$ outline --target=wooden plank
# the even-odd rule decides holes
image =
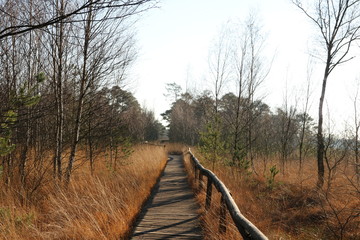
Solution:
[[[145,239],[202,239],[202,235],[199,221],[197,211],[199,207],[195,200],[193,193],[188,184],[186,173],[183,164],[182,157],[178,155],[171,155],[163,174],[159,182],[155,188],[151,197],[139,217],[134,231],[132,239],[136,240]]]

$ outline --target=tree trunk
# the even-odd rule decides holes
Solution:
[[[66,183],[69,183],[70,181],[71,174],[76,154],[78,144],[79,140],[81,123],[82,114],[83,102],[83,98],[81,95],[78,104],[76,116],[74,131],[74,136],[73,141],[71,146],[71,150],[69,158],[69,160],[66,172]]]
[[[305,106],[303,111],[304,111],[302,115],[303,117],[301,125],[300,141],[299,148],[299,173],[301,173],[302,169],[303,162],[303,158],[305,157],[304,149],[305,137],[306,129],[308,121],[308,109],[310,93],[310,76],[307,78],[309,79],[308,81],[306,95]]]
[[[62,161],[63,139],[64,117],[63,89],[63,74],[62,76],[63,70],[64,42],[64,22],[60,21],[56,27],[56,47],[54,50],[53,65],[56,73],[54,74],[55,86],[56,108],[57,112],[56,121],[56,144],[54,157],[53,164],[53,171],[54,177],[56,180],[56,176],[60,181],[62,177]],[[56,8],[58,12],[58,15],[62,15],[65,10],[64,7],[64,2],[65,1],[61,0],[56,2]]]
[[[74,136],[71,147],[71,151],[67,168],[66,175],[66,182],[69,183],[73,166],[75,160],[76,152],[79,140],[80,134],[80,130],[82,118],[83,104],[86,91],[85,85],[88,80],[87,65],[88,58],[88,54],[90,39],[92,16],[92,11],[91,7],[90,7],[86,22],[85,31],[84,43],[83,58],[83,64],[81,77],[80,84],[80,90],[77,109],[74,130]]]
[[[301,130],[300,136],[299,153],[299,173],[300,173],[302,169],[303,153],[303,148],[305,136],[305,132],[307,120],[306,121],[306,117],[307,119],[306,110],[303,115]]]
[[[357,121],[357,117],[355,116],[355,123],[356,127],[355,132],[355,144],[354,148],[355,156],[355,169],[357,182],[359,183],[360,179],[360,174],[359,157],[359,126]],[[356,113],[354,114],[356,115]]]
[[[321,95],[319,103],[318,127],[317,138],[317,158],[318,172],[318,176],[317,187],[320,188],[323,186],[324,182],[324,155],[325,149],[323,133],[323,103],[324,103],[327,80],[329,75],[330,62],[329,57],[326,66],[323,80],[322,87]]]
[[[89,117],[88,122],[88,139],[89,155],[90,168],[91,170],[91,175],[93,175],[94,171],[94,164],[93,147],[93,141],[91,131],[92,130],[91,125],[91,117]],[[90,110],[91,108],[91,101],[90,103]]]
[[[114,166],[114,171],[118,170],[117,169],[117,165],[118,155],[118,146],[116,145],[115,151]]]
[[[25,142],[21,154],[19,166],[19,171],[21,183],[24,188],[25,185],[26,173],[26,169],[27,156],[29,148],[30,142],[30,131],[29,120],[27,120],[26,125]]]
[[[236,113],[235,126],[234,139],[233,154],[232,161],[233,159],[233,164],[236,164],[236,161],[239,165],[240,155],[239,157],[240,151],[239,153],[240,148],[240,144],[239,139],[241,135],[240,134],[240,125],[241,123],[240,118],[241,100],[243,88],[243,67],[244,55],[243,53],[239,69],[239,89],[237,99]]]

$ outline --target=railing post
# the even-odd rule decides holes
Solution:
[[[199,169],[199,182],[198,187],[199,191],[201,191],[203,187],[203,175],[201,171]]]
[[[194,166],[194,177],[195,185],[198,179],[198,168],[197,170],[195,163]]]
[[[212,183],[210,177],[207,177],[207,185],[206,196],[206,200],[205,209],[207,210],[209,209],[211,204],[212,190]]]
[[[223,196],[221,196],[220,209],[219,216],[220,214],[219,223],[219,232],[221,233],[225,233],[226,231],[226,207],[225,200]]]

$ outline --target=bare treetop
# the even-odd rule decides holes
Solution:
[[[8,1],[0,0],[0,15],[8,17],[12,19],[16,19],[16,21],[10,23],[10,25],[6,25],[0,26],[0,40],[10,36],[12,36],[28,32],[35,29],[41,29],[47,26],[55,24],[59,22],[67,20],[76,15],[85,15],[91,7],[93,10],[106,9],[123,9],[128,10],[119,15],[112,16],[111,18],[124,18],[141,12],[155,6],[156,2],[155,0],[86,0],[81,3],[78,1],[68,2],[69,6],[71,4],[73,5],[60,14],[47,14],[45,13],[41,14],[41,18],[29,14],[28,17],[16,16],[9,11],[14,5],[20,5],[21,8],[22,1]],[[147,4],[154,3],[151,5]]]
[[[310,1],[316,5],[312,7],[313,11],[311,11],[303,3],[306,1],[297,0],[293,0],[293,3],[304,12],[306,16],[312,20],[320,31],[322,41],[323,41],[327,50],[327,54],[326,58],[331,59],[329,69],[329,73],[338,65],[351,60],[353,56],[345,58],[350,51],[351,43],[360,39],[360,0],[324,0]]]

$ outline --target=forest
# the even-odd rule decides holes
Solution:
[[[218,35],[209,53],[209,69],[206,81],[212,86],[201,93],[190,89],[183,90],[178,83],[170,81],[164,88],[171,107],[158,118],[153,111],[141,106],[131,90],[131,70],[139,54],[136,42],[135,25],[142,14],[157,7],[158,0],[50,0],[0,0],[0,239],[120,239],[128,239],[134,219],[165,166],[168,152],[173,148],[185,153],[190,146],[204,165],[219,176],[230,189],[241,211],[271,239],[358,239],[360,235],[360,126],[357,94],[353,101],[353,120],[345,132],[334,131],[324,118],[324,101],[328,80],[339,65],[347,65],[353,58],[349,53],[360,41],[360,0],[317,1],[317,6],[311,8],[302,3],[307,1],[292,0],[293,5],[312,22],[319,35],[319,56],[324,62],[317,116],[310,115],[310,78],[298,104],[292,104],[287,93],[282,106],[274,109],[259,92],[271,69],[271,60],[265,57],[266,36],[254,15],[250,14],[240,26],[227,25]],[[215,231],[214,221],[210,212],[202,215],[205,239],[238,239],[237,233],[229,232],[225,236]],[[165,147],[159,144],[159,137],[167,134],[171,143]]]
[[[17,164],[21,177],[21,182],[26,184],[26,165],[30,152],[36,156],[35,161],[41,162],[43,156],[50,152],[54,153],[53,164],[53,174],[58,178],[66,175],[66,181],[70,180],[71,173],[76,156],[78,145],[86,146],[92,165],[97,149],[110,147],[114,150],[121,144],[157,139],[162,126],[155,118],[154,114],[149,110],[142,108],[130,91],[126,91],[127,73],[136,56],[135,44],[131,30],[132,16],[143,10],[143,2],[131,2],[113,1],[113,6],[108,7],[106,2],[98,1],[88,1],[88,6],[83,7],[79,2],[56,1],[49,5],[42,1],[7,1],[3,3],[2,10],[1,69],[1,139],[2,171],[10,181],[13,166]],[[62,16],[63,12],[71,11],[82,7],[84,11],[59,21],[40,30],[34,29],[22,35],[10,36],[14,32],[13,25],[20,26],[14,31],[21,31],[25,20],[35,24],[53,17]],[[64,174],[62,160],[65,149],[70,149],[69,161]],[[15,161],[10,153],[15,147],[21,157]],[[131,7],[126,6],[131,3],[135,5]],[[121,3],[125,6],[116,6]]]
[[[163,127],[155,117],[153,112],[141,106],[128,87],[131,83],[128,73],[137,55],[133,27],[139,14],[155,6],[153,1],[102,1],[97,0],[81,1],[68,1],[17,0],[13,1],[0,1],[0,164],[0,239],[52,239],[59,238],[84,239],[115,238],[126,232],[137,210],[132,210],[128,200],[120,200],[121,189],[127,189],[134,200],[134,209],[141,206],[143,199],[148,195],[154,181],[157,177],[166,157],[164,151],[136,146],[140,142],[156,140]],[[83,223],[79,223],[78,230],[83,232],[76,232],[76,219],[81,219],[78,206],[84,205],[82,222],[96,221],[90,230],[83,229]],[[159,156],[159,162],[144,164],[149,151]],[[145,183],[140,174],[151,170]],[[78,195],[83,191],[87,194],[88,202]],[[131,212],[121,211],[122,206],[128,206]],[[57,216],[45,217],[51,212],[57,212]],[[115,228],[108,221],[113,221],[118,224]],[[145,171],[135,172],[143,167]],[[137,198],[140,193],[145,197]],[[99,225],[102,220],[105,227]]]

